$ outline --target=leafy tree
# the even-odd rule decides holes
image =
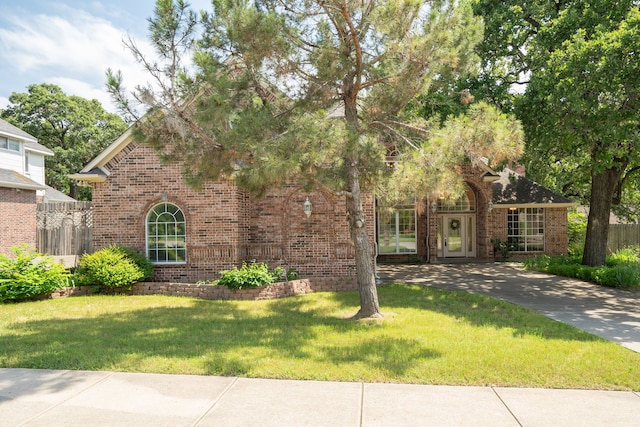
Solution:
[[[587,265],[601,265],[605,263],[609,216],[612,205],[634,200],[634,184],[640,170],[640,151],[638,147],[638,135],[640,131],[640,99],[639,95],[640,65],[636,57],[640,44],[637,0],[595,2],[539,0],[501,2],[499,6],[488,0],[477,0],[475,8],[485,19],[488,34],[480,48],[484,59],[484,73],[504,87],[526,83],[526,90],[515,102],[516,113],[523,123],[527,137],[525,161],[533,178],[577,200],[589,200],[590,207],[583,261]]]
[[[106,112],[97,100],[89,100],[76,96],[68,96],[58,86],[51,84],[29,85],[27,93],[13,93],[9,98],[10,104],[0,115],[5,120],[17,126],[37,138],[40,143],[53,151],[55,156],[46,158],[46,183],[51,186],[75,198],[86,200],[90,199],[90,188],[77,188],[74,181],[68,178],[69,174],[77,173],[80,169],[120,135],[126,128],[126,124],[118,115]]]
[[[487,105],[474,106],[474,114],[440,126],[438,121],[427,122],[405,106],[417,95],[426,91],[434,79],[443,78],[474,64],[472,49],[482,32],[467,2],[407,0],[400,1],[214,0],[212,13],[201,13],[201,22],[184,1],[159,0],[149,27],[159,60],[145,59],[131,39],[126,43],[153,77],[155,86],[136,88],[133,101],[125,94],[120,73],[107,72],[112,93],[127,114],[136,116],[135,99],[149,108],[145,118],[137,122],[136,133],[141,140],[156,146],[166,158],[184,160],[186,177],[194,184],[232,174],[239,186],[257,193],[293,180],[308,188],[319,187],[345,197],[351,239],[355,247],[357,277],[360,294],[360,309],[356,317],[381,316],[374,279],[372,247],[363,206],[368,193],[390,201],[431,194],[462,187],[453,166],[465,159],[478,162],[483,155],[499,161],[504,155],[516,153],[520,142],[519,126]],[[402,152],[394,169],[385,165],[386,153],[392,149]],[[196,72],[189,73],[183,60],[192,51]]]

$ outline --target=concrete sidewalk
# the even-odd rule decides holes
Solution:
[[[199,376],[18,369],[0,369],[0,425],[5,426],[317,426],[561,426],[638,426],[640,422],[640,394],[631,392],[502,388],[498,387],[466,387],[276,380]]]
[[[519,263],[465,263],[460,264],[382,265],[378,265],[378,274],[385,283],[395,281],[482,294],[508,301],[529,308],[555,320],[569,324],[640,353],[640,292],[636,292],[600,286],[577,279],[524,270]],[[640,414],[638,423],[640,427]]]

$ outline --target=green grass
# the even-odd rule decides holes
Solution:
[[[415,286],[391,285],[379,288],[380,300],[387,318],[382,321],[356,321],[347,319],[357,311],[358,293],[321,293],[272,301],[206,301],[187,298],[155,296],[100,296],[67,298],[0,306],[0,367],[97,370],[348,381],[535,387],[640,390],[640,354],[571,327],[545,318],[527,309],[487,297]]]

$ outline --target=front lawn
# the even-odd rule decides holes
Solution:
[[[483,296],[416,286],[390,285],[378,289],[382,308],[387,316],[384,321],[355,321],[347,319],[357,311],[358,297],[356,292],[322,293],[271,301],[208,301],[176,297],[150,296],[98,296],[57,299],[0,306],[0,367],[96,370],[349,381],[500,386],[640,390],[640,354],[539,315],[527,309]]]

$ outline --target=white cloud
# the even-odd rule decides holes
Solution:
[[[9,105],[9,101],[7,97],[0,96],[0,109],[4,109],[5,108]]]
[[[47,79],[29,83],[57,83],[67,94],[80,96],[90,99],[98,99],[109,111],[114,111],[105,88],[105,72],[107,68],[122,70],[127,86],[132,87],[147,81],[147,77],[121,42],[126,35],[125,30],[118,28],[108,21],[83,11],[65,7],[60,16],[40,14],[29,16],[16,16],[11,18],[12,26],[0,29],[0,53],[4,59],[4,64],[11,64],[19,74],[40,75]],[[146,38],[134,35],[139,48],[146,52],[151,51]]]

